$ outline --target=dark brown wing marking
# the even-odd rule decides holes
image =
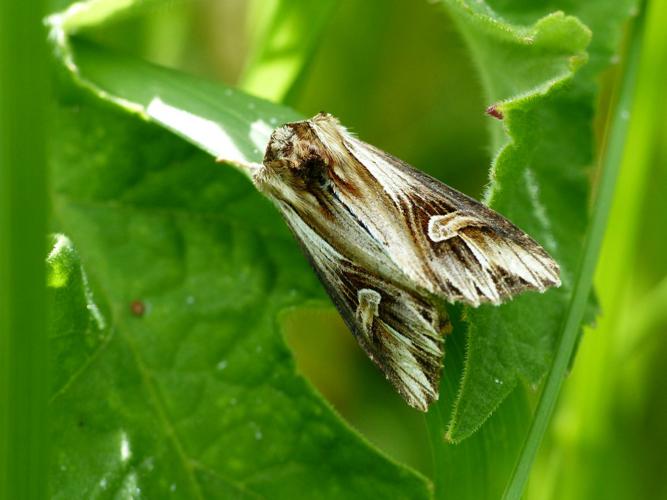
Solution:
[[[351,157],[356,163],[355,168],[367,168],[380,185],[386,177],[401,178],[402,183],[387,183],[387,198],[393,200],[396,219],[405,221],[403,245],[415,249],[411,261],[423,263],[421,269],[409,276],[431,292],[443,296],[450,301],[462,301],[474,306],[484,302],[499,303],[525,290],[545,291],[548,287],[560,285],[559,267],[540,245],[509,221],[489,208],[392,156],[349,136],[345,142]],[[388,255],[399,255],[389,238],[385,247]],[[356,216],[363,222],[370,215],[357,212]],[[403,270],[407,268],[396,262]]]

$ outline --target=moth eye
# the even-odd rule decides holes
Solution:
[[[315,157],[311,156],[302,163],[301,168],[309,185],[317,185],[321,187],[327,186],[329,182],[326,173],[325,163],[319,156]]]

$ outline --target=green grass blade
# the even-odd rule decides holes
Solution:
[[[505,499],[519,499],[522,495],[536,455],[556,404],[576,343],[580,326],[591,290],[594,274],[612,203],[616,182],[622,161],[625,142],[629,125],[629,110],[633,101],[643,33],[643,15],[640,15],[630,41],[626,67],[612,122],[605,141],[606,147],[603,159],[601,175],[596,198],[571,301],[562,330],[557,351],[520,457],[504,495]]]
[[[330,0],[322,0],[315,2],[304,0],[277,0],[270,2],[254,2],[250,16],[260,20],[258,32],[255,37],[248,64],[241,78],[240,89],[250,93],[277,102],[289,101],[303,82],[302,76],[309,66],[331,14],[337,2]]]
[[[45,97],[46,67],[45,34],[41,24],[42,2],[1,2],[0,13],[0,282],[0,422],[0,499],[38,499],[47,497],[47,375],[46,305],[44,264],[46,221],[45,150]]]

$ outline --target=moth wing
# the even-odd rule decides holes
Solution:
[[[403,228],[396,224],[393,230],[404,234],[395,239],[385,239],[387,253],[400,259],[402,255],[398,247],[412,246],[414,253],[396,264],[415,281],[433,293],[444,296],[449,301],[461,301],[476,306],[484,302],[497,304],[525,290],[545,291],[548,287],[560,285],[559,266],[539,244],[511,222],[493,210],[394,157],[372,146],[347,135],[346,144],[351,154],[384,188],[384,192],[396,212],[396,219],[404,222]],[[382,215],[367,211],[356,215],[371,228],[372,220]],[[421,267],[410,267],[419,262]]]
[[[288,207],[283,207],[287,221],[348,327],[371,360],[378,366],[408,404],[425,412],[431,402],[438,399],[440,374],[444,353],[442,336],[452,328],[445,312],[416,292],[393,283],[367,269],[361,267],[339,253],[306,224]]]

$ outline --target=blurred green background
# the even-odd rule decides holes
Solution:
[[[530,482],[528,498],[667,498],[667,397],[667,195],[667,129],[663,125],[667,110],[665,95],[667,54],[665,36],[656,27],[667,20],[667,10],[650,4],[649,27],[622,174],[596,280],[602,313],[595,326],[587,329]],[[478,78],[461,37],[441,5],[411,0],[338,1],[317,45],[310,63],[286,101],[305,116],[324,110],[333,113],[362,138],[426,171],[437,170],[448,184],[479,199],[483,191],[493,151],[488,150],[490,123]],[[289,312],[283,318],[285,335],[301,370],[345,418],[390,456],[432,476],[432,464],[423,417],[408,409],[360,350],[333,308],[318,308]],[[95,35],[99,42],[138,54],[151,61],[230,84],[237,84],[243,77],[263,11],[271,2],[229,0],[170,3],[147,16],[121,21]],[[612,70],[600,80],[601,95],[608,97],[616,73]],[[602,136],[604,121],[599,119],[597,135]]]

